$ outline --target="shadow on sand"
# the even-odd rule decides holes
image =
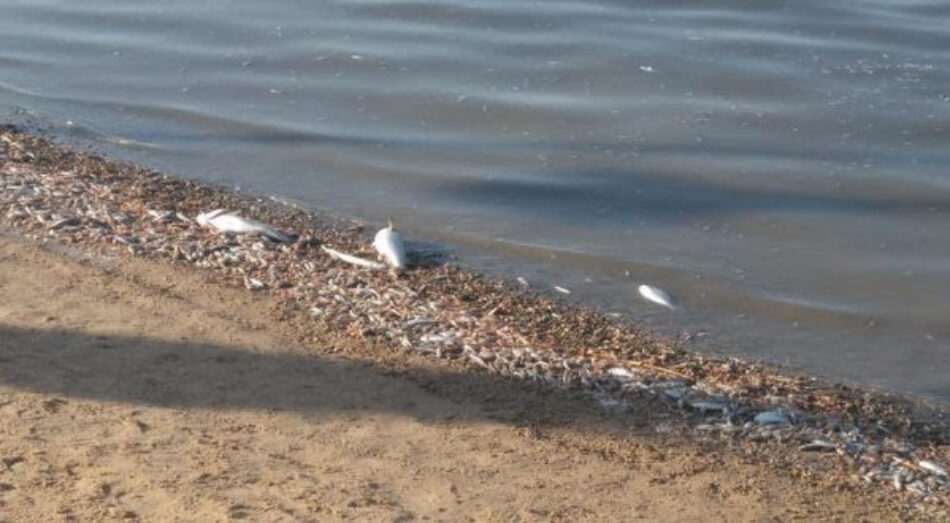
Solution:
[[[242,409],[295,412],[305,416],[323,415],[356,410],[410,416],[422,421],[466,420],[499,422],[534,427],[570,426],[600,432],[642,432],[651,419],[679,417],[659,404],[634,406],[634,416],[606,414],[586,394],[547,389],[525,382],[478,372],[455,372],[450,369],[432,369],[433,365],[413,366],[398,371],[377,369],[337,357],[299,351],[266,352],[238,347],[121,336],[103,336],[68,330],[26,330],[0,326],[0,385],[70,398],[115,402],[176,409]]]

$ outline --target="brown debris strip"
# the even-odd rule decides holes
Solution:
[[[172,260],[208,271],[226,283],[276,295],[290,313],[308,317],[313,330],[327,329],[373,340],[374,346],[423,354],[480,371],[538,383],[543,386],[587,391],[607,409],[623,410],[628,403],[651,399],[666,404],[671,411],[681,413],[695,437],[762,445],[779,442],[802,453],[825,453],[847,462],[853,476],[923,502],[944,506],[950,492],[950,480],[942,464],[949,432],[944,411],[908,399],[802,376],[790,376],[766,365],[703,356],[599,313],[526,291],[523,286],[487,280],[472,271],[410,255],[411,270],[399,276],[341,262],[335,251],[373,260],[368,238],[350,224],[264,199],[239,196],[230,191],[65,148],[11,128],[0,128],[0,223],[35,240],[66,243],[94,255],[129,255]],[[193,219],[200,213],[222,207],[296,236],[293,245],[278,244],[262,237],[221,234],[202,227]]]

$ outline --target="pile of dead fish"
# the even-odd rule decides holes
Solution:
[[[518,324],[494,310],[476,313],[456,298],[424,292],[397,274],[410,266],[402,239],[391,223],[359,252],[324,243],[324,239],[291,233],[224,209],[189,214],[177,208],[160,208],[138,197],[141,188],[123,177],[93,175],[38,167],[12,134],[0,134],[9,156],[0,156],[0,222],[37,239],[53,239],[100,252],[126,251],[135,255],[179,260],[222,274],[227,280],[254,290],[275,290],[323,325],[359,336],[377,338],[391,346],[440,358],[460,360],[491,373],[553,386],[589,390],[606,408],[621,409],[630,401],[652,398],[666,403],[685,417],[701,437],[777,441],[797,446],[801,451],[841,456],[853,462],[855,471],[867,481],[889,485],[900,491],[940,502],[950,490],[948,472],[924,450],[882,436],[865,434],[853,426],[812,417],[780,401],[751,403],[738,400],[726,387],[691,379],[679,372],[604,355],[573,353],[535,346]],[[673,308],[671,297],[659,290],[648,287],[639,289],[646,299]]]

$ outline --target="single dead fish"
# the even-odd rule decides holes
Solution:
[[[49,225],[50,230],[57,230],[67,226],[75,225],[79,225],[79,220],[73,217],[69,217],[65,218],[62,218],[56,221]]]
[[[722,412],[727,409],[729,405],[727,402],[711,400],[702,400],[700,401],[693,401],[688,403],[691,408],[702,413],[709,412]]]
[[[676,308],[670,295],[661,289],[648,285],[644,284],[639,286],[638,291],[643,298],[649,301],[668,308],[672,310]]]
[[[373,242],[373,246],[387,263],[397,270],[405,270],[407,266],[405,247],[401,236],[395,229],[391,217],[388,226],[378,231]]]
[[[175,211],[167,210],[154,210],[150,209],[146,211],[151,218],[153,222],[162,223],[177,218],[177,214]]]
[[[633,372],[625,368],[619,367],[613,367],[608,370],[608,374],[615,377],[625,379],[636,379],[637,375]]]
[[[902,474],[898,471],[893,474],[892,479],[892,484],[894,485],[895,489],[899,491],[903,490],[904,486],[904,479]]]
[[[365,267],[372,269],[381,269],[385,268],[385,265],[371,260],[369,260],[345,253],[325,246],[321,246],[321,250],[322,250],[332,257],[341,261],[355,265]]]
[[[811,442],[798,447],[798,451],[813,452],[832,452],[838,450],[835,444],[822,440],[815,439]]]
[[[572,292],[568,289],[560,286],[556,286],[552,287],[558,292],[569,295]]]
[[[245,287],[251,290],[260,290],[268,288],[265,283],[258,279],[250,277],[245,277],[244,280]]]
[[[438,322],[428,318],[414,318],[406,323],[404,327],[410,329],[416,327],[424,327],[434,325]]]
[[[753,419],[756,424],[763,425],[789,425],[791,420],[783,413],[779,411],[765,411],[757,414]]]
[[[214,228],[222,232],[228,232],[238,234],[258,234],[268,238],[276,242],[289,244],[295,241],[284,233],[257,221],[230,213],[227,213],[225,209],[217,209],[206,213],[200,214],[196,217],[196,221],[202,226]]]
[[[940,465],[932,461],[928,460],[920,460],[917,464],[918,467],[939,476],[944,477],[948,477],[948,473],[946,469]]]

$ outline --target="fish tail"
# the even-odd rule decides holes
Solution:
[[[292,239],[287,235],[280,231],[275,230],[271,229],[266,229],[268,230],[263,231],[263,235],[272,240],[281,243],[289,244],[293,243],[293,239]]]

